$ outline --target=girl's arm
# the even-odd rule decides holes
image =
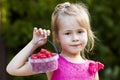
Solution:
[[[32,71],[32,67],[30,63],[31,62],[26,62],[30,54],[31,53],[38,47],[44,45],[46,42],[47,37],[50,33],[50,31],[49,30],[41,29],[34,28],[33,34],[33,38],[22,50],[18,53],[17,54],[10,62],[7,66],[7,68],[6,69],[9,74],[19,76],[25,76],[29,75],[38,74]],[[44,38],[43,41],[37,44],[36,45],[37,41],[41,38]]]
[[[98,71],[95,76],[94,80],[99,80],[99,76]]]

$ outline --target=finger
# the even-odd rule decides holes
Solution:
[[[47,38],[47,32],[44,28],[43,32],[44,38]]]
[[[34,29],[34,34],[37,35],[38,35],[38,31],[36,27]]]
[[[34,30],[36,35],[39,36],[40,34],[40,32],[36,27],[35,30]]]
[[[37,28],[35,26],[34,28],[34,32],[36,32]]]
[[[51,35],[50,34],[50,30],[47,30],[47,36]]]
[[[39,31],[41,35],[43,35],[43,31],[42,28],[39,28]]]

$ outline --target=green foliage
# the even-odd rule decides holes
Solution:
[[[105,69],[102,71],[100,71],[100,79],[103,80],[119,80],[120,70],[120,63],[119,59],[120,55],[120,48],[119,50],[120,41],[119,43],[120,38],[119,34],[120,28],[120,9],[119,5],[120,1],[118,0],[113,0],[115,1],[109,0],[110,1],[104,0],[68,0],[71,2],[83,2],[87,5],[90,12],[91,18],[91,24],[92,28],[99,40],[100,41],[96,41],[96,43],[94,51],[95,54],[93,55],[89,55],[91,59],[98,60],[105,64]],[[7,48],[7,52],[11,55],[15,54],[20,50],[30,41],[32,37],[32,33],[33,27],[40,27],[48,29],[50,29],[51,23],[51,15],[54,8],[57,4],[62,2],[69,1],[67,0],[28,0],[2,0],[3,6],[1,10],[3,15],[2,16],[2,20],[1,18],[3,25],[1,32],[2,30],[2,36],[4,36],[6,42]],[[44,74],[40,74],[38,75],[31,76],[25,77],[14,77],[10,76],[11,79],[10,80],[41,80],[46,80],[46,75]]]

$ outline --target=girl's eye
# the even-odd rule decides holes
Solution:
[[[65,33],[65,35],[70,35],[70,33]]]
[[[78,31],[78,33],[83,33],[85,31]]]

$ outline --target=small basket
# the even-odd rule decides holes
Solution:
[[[28,60],[31,64],[32,65],[32,69],[34,72],[43,73],[50,72],[56,70],[58,67],[58,59],[59,55],[55,53],[52,54],[56,54],[54,56],[47,58],[33,59],[30,57],[29,56]],[[58,51],[54,44],[50,41],[48,39],[48,42],[52,44],[52,45],[58,54]],[[42,39],[39,40],[39,41],[40,42]]]

